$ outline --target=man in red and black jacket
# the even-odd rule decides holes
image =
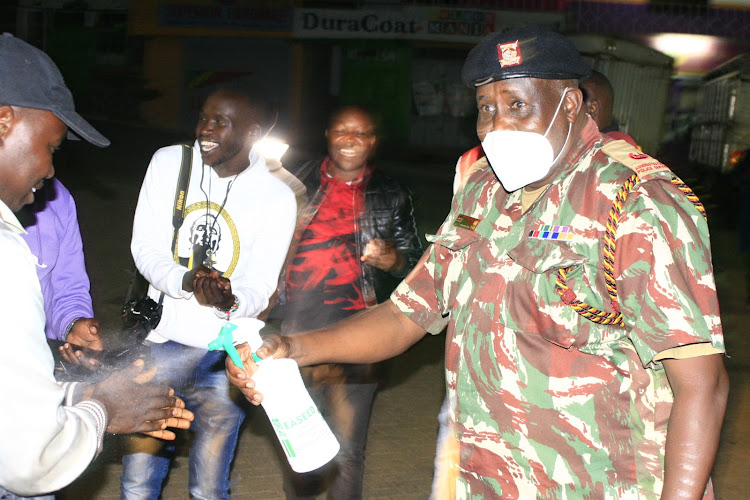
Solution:
[[[327,127],[328,157],[308,162],[290,170],[306,187],[309,202],[300,217],[280,289],[280,300],[270,317],[283,317],[282,332],[286,334],[323,327],[385,300],[421,257],[422,250],[413,216],[410,196],[397,182],[374,169],[370,160],[377,144],[377,135],[372,115],[361,107],[349,106],[338,110],[332,116]],[[341,447],[334,466],[339,468],[329,487],[329,498],[352,499],[361,498],[364,463],[364,452],[371,407],[377,385],[375,365],[326,364],[302,369],[311,395],[339,440]],[[285,488],[288,498],[315,498],[329,470],[324,469],[318,473],[298,474],[288,470]]]

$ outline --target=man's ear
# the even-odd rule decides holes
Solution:
[[[595,122],[601,110],[601,105],[598,99],[591,99],[586,105],[586,111]]]
[[[563,112],[570,123],[574,123],[576,120],[580,112],[583,105],[583,94],[579,88],[572,88],[567,91],[564,98],[563,106]]]
[[[12,106],[8,105],[0,105],[0,141],[4,140],[14,125],[15,119],[16,114]]]

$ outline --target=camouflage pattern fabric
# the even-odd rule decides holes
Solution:
[[[706,221],[672,182],[668,168],[643,177],[630,194],[622,210],[616,241],[615,278],[626,328],[593,323],[577,314],[555,291],[556,269],[569,267],[568,284],[579,299],[601,310],[611,310],[605,285],[601,254],[607,214],[620,187],[634,172],[600,150],[605,142],[590,119],[560,174],[525,214],[521,209],[521,190],[507,194],[487,165],[468,177],[465,189],[454,198],[452,210],[436,235],[428,236],[433,245],[390,298],[406,315],[431,333],[439,333],[447,324],[446,373],[448,394],[455,403],[450,417],[460,440],[456,498],[589,499],[659,498],[663,483],[664,445],[673,395],[657,354],[671,348],[704,343],[708,353],[724,351]],[[474,231],[453,224],[459,214],[480,220]]]

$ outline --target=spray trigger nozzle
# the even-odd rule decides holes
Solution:
[[[235,347],[237,345],[245,343],[249,343],[250,339],[247,338],[239,332],[235,339],[234,332],[239,326],[227,321],[223,326],[216,338],[208,344],[208,349],[213,351],[218,350],[225,350],[230,358],[237,367],[244,368],[242,361]],[[253,360],[257,363],[263,360],[253,351],[252,356]]]

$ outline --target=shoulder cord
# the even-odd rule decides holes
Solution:
[[[603,261],[606,287],[611,300],[610,304],[614,312],[610,312],[599,310],[577,299],[575,292],[568,287],[566,279],[567,273],[572,267],[559,269],[556,278],[556,290],[564,303],[572,307],[578,314],[595,323],[607,325],[609,324],[626,327],[620,310],[616,282],[614,277],[615,243],[616,233],[623,205],[632,189],[641,180],[635,172],[621,187],[614,199],[606,224],[606,231],[604,236]],[[706,218],[705,208],[693,191],[682,181],[676,175],[672,174],[671,182],[682,191],[702,215]]]

